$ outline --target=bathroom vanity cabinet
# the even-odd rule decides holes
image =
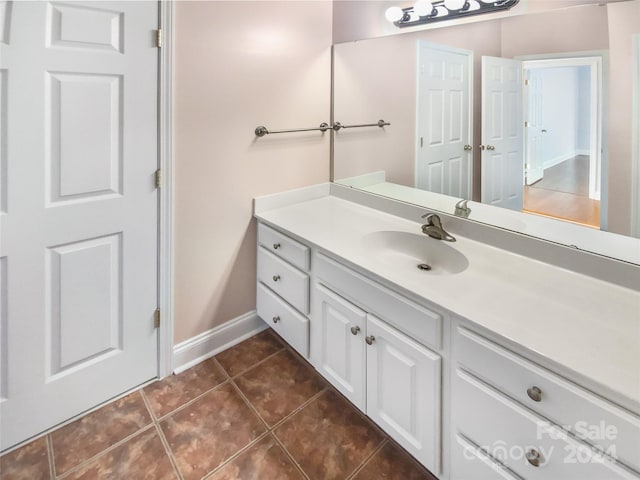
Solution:
[[[441,386],[442,361],[439,354],[427,348],[425,344],[439,345],[442,316],[424,308],[349,269],[320,253],[315,253],[314,261],[313,305],[311,319],[311,362],[337,389],[431,471],[435,473],[440,472]],[[420,331],[420,324],[431,321],[432,325],[424,330],[428,335],[418,335],[422,343],[398,329]]]
[[[442,480],[593,480],[640,479],[640,416],[637,410],[620,406],[616,395],[590,382],[583,386],[584,377],[532,350],[523,342],[517,342],[459,315],[425,295],[419,296],[316,243],[314,239],[297,235],[288,230],[281,231],[275,222],[258,222],[258,262],[257,313],[341,393],[432,472]]]

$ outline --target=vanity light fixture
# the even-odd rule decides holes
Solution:
[[[450,20],[467,16],[495,12],[509,9],[518,3],[519,0],[439,0],[432,1],[423,0],[417,0],[413,6],[405,8],[401,8],[397,6],[393,6],[387,9],[385,13],[385,18],[400,28],[414,26],[444,20]]]

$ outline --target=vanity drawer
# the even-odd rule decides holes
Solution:
[[[258,247],[257,270],[257,276],[258,280],[269,287],[290,304],[301,312],[305,314],[309,313],[309,276],[287,263],[268,251],[263,247]]]
[[[303,270],[308,271],[310,267],[310,248],[259,222],[258,227],[258,243],[271,252],[295,266]]]
[[[452,478],[456,480],[522,480],[522,478],[513,473],[490,457],[471,441],[458,433],[452,443]]]
[[[309,354],[309,320],[297,312],[268,288],[261,283],[258,283],[257,290],[257,314],[261,318],[306,359]]]
[[[640,471],[640,418],[519,356],[465,328],[458,328],[456,341],[458,361],[464,368],[506,394],[559,425],[568,426],[572,433],[587,442],[597,446],[603,450],[614,449],[619,460]]]
[[[437,349],[442,347],[442,327],[443,315],[433,310],[428,309],[386,288],[343,266],[322,254],[318,254],[314,259],[314,271],[321,283],[324,283],[333,290],[357,304],[361,301],[366,307],[367,311],[377,316],[424,345]]]
[[[455,373],[453,397],[457,435],[462,435],[497,459],[516,474],[527,480],[598,480],[639,479],[633,473],[617,464],[614,460],[596,453],[587,445],[572,438],[565,432],[492,388],[461,369],[457,369]],[[527,454],[539,453],[538,464],[533,460],[527,460]]]

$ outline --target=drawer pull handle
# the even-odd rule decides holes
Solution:
[[[272,319],[272,320],[274,324],[279,322],[280,321],[280,317],[278,316],[274,316]]]
[[[361,330],[359,326],[355,326],[350,328],[351,332],[353,335],[357,335],[360,331]]]
[[[280,276],[276,274],[276,276],[275,274],[272,278],[274,282],[278,282],[280,280]]]
[[[375,338],[372,334],[371,336],[367,336],[366,335],[365,340],[368,345],[372,345],[375,340]]]
[[[281,246],[281,244],[279,243],[274,243],[273,245],[273,249],[276,250],[280,248]]]
[[[542,459],[541,455],[538,451],[534,449],[531,449],[526,452],[525,456],[527,460],[531,465],[535,467],[539,467],[541,463]]]
[[[536,386],[534,386],[527,389],[527,394],[531,400],[535,401],[536,402],[540,402],[542,399],[542,392],[540,388]]]

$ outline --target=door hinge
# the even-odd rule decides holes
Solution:
[[[529,122],[527,121],[525,121],[524,124],[525,127],[529,127]]]
[[[422,149],[423,145],[423,137],[420,137],[420,146]]]
[[[155,46],[158,48],[162,48],[163,46],[163,33],[162,29],[159,29],[155,30]]]
[[[159,328],[160,326],[161,315],[160,308],[157,308],[154,313],[154,328]]]
[[[529,84],[529,80],[527,79],[525,79],[524,84],[526,86],[530,85]]]
[[[162,172],[159,168],[155,173],[155,184],[156,188],[161,188],[162,186]]]

